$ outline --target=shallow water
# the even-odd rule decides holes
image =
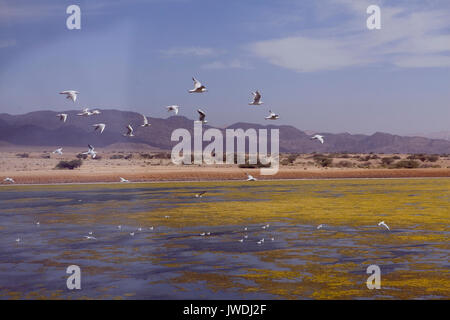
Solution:
[[[364,180],[227,182],[41,186],[9,186],[0,188],[0,298],[36,299],[40,298],[151,299],[329,299],[450,298],[449,266],[449,201],[450,179],[390,180]],[[382,290],[367,290],[367,266],[378,264],[382,272]],[[81,290],[68,290],[66,269],[70,264],[81,267]],[[387,221],[391,232],[377,225],[380,220]],[[203,198],[195,198],[194,194],[204,190],[208,191]],[[90,231],[95,239],[84,239]],[[323,229],[317,230],[317,224],[324,224]]]

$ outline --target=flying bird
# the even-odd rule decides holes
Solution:
[[[96,152],[94,151],[94,147],[92,145],[88,144],[88,146],[89,150],[86,152],[85,152],[81,154],[91,155],[92,158],[95,158],[96,156]]]
[[[91,115],[98,115],[102,113],[98,110],[93,110],[91,113]]]
[[[89,108],[85,108],[81,110],[83,111],[82,112],[77,114],[77,116],[90,116],[94,114],[90,111],[89,112]]]
[[[265,117],[266,120],[275,120],[279,119],[279,115],[274,113],[273,112],[269,110],[269,116]]]
[[[63,113],[55,115],[60,118],[60,120],[64,122],[65,123],[68,117],[68,114]]]
[[[68,91],[63,91],[59,93],[61,94],[65,94],[67,99],[71,99],[74,103],[76,101],[77,97],[77,96],[79,93],[79,92],[72,90],[66,90]]]
[[[125,183],[129,183],[130,181],[122,177],[118,177],[120,178],[120,182]]]
[[[144,123],[140,126],[143,127],[147,127],[151,125],[151,124],[148,123],[148,120],[146,116],[142,114],[143,119]]]
[[[168,112],[173,111],[174,111],[175,115],[177,115],[179,111],[179,106],[175,105],[173,105],[165,107],[168,109]]]
[[[95,131],[99,130],[101,135],[101,132],[102,134],[106,126],[106,124],[102,123],[97,124],[91,125],[94,127],[94,131]]]
[[[196,198],[200,198],[204,196],[203,195],[208,191],[203,191],[195,195]]]
[[[193,77],[192,79],[194,82],[194,89],[190,90],[189,89],[189,93],[200,93],[205,92],[207,91],[205,86],[201,84],[198,80]]]
[[[207,120],[205,120],[206,116],[206,114],[203,110],[199,109],[197,111],[199,114],[199,121],[203,123],[207,123]]]
[[[316,134],[316,136],[315,134],[312,138],[311,136],[311,140],[317,140],[321,142],[322,145],[324,142],[324,137],[321,135]]]
[[[253,101],[248,104],[250,105],[260,105],[264,103],[261,100],[261,95],[259,91],[257,89],[254,93],[253,91],[252,93],[254,97],[253,96]]]
[[[324,227],[324,225],[322,224],[318,225],[317,228],[318,230]]]
[[[247,181],[255,181],[258,180],[251,175],[247,173],[245,173],[247,176]]]
[[[9,183],[15,183],[14,179],[10,178],[11,177],[7,177],[2,181]]]
[[[95,240],[97,239],[93,236],[84,236],[85,239],[90,240]]]
[[[64,148],[61,147],[57,149],[52,152],[53,154],[57,154],[62,155],[63,154],[62,149]]]
[[[386,229],[390,231],[390,229],[388,225],[383,221],[382,220],[379,224],[378,222],[378,226],[382,226],[386,228]]]
[[[127,133],[123,134],[125,135],[123,136],[134,137],[134,133],[133,135],[134,130],[131,125],[130,123],[126,128],[127,129]]]

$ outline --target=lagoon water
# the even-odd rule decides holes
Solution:
[[[78,299],[83,298],[114,299],[329,299],[450,298],[449,263],[450,179],[387,180],[276,181],[234,182],[61,185],[57,186],[1,186],[0,194],[0,299]],[[382,272],[382,290],[368,290],[366,268],[372,264],[378,264]],[[81,268],[81,290],[68,290],[66,268],[74,264]],[[382,219],[392,228],[390,232],[377,225]],[[203,198],[194,198],[195,192],[208,191]],[[317,230],[317,224],[324,224],[323,229]],[[85,239],[90,232],[95,239]]]

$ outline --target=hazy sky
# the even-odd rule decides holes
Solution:
[[[44,109],[57,110],[77,109],[82,107],[113,108],[142,112],[153,117],[168,117],[165,106],[178,103],[182,115],[195,118],[197,107],[205,109],[210,125],[222,126],[240,121],[263,123],[269,109],[280,114],[279,124],[290,124],[302,129],[329,132],[373,133],[379,131],[401,134],[450,130],[450,0],[369,1],[327,0],[88,0],[0,0],[0,111],[15,114]],[[66,7],[75,3],[81,7],[81,30],[68,30],[66,26]],[[381,30],[368,30],[366,26],[366,9],[371,3],[381,7]],[[189,94],[192,76],[197,77],[210,90],[203,94]],[[79,100],[74,104],[57,93],[68,88],[80,91]],[[248,106],[252,91],[257,89],[263,93],[263,107]]]

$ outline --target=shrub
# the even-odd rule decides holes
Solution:
[[[80,159],[75,159],[77,160],[67,161],[60,161],[56,166],[57,169],[67,169],[72,170],[81,166],[82,164],[82,160]]]
[[[83,160],[87,159],[88,155],[86,154],[85,154],[79,153],[81,154],[77,154],[76,157],[79,159],[83,159]]]
[[[122,159],[125,157],[123,155],[119,155],[115,154],[111,156],[110,159],[114,160],[118,159]]]
[[[343,160],[344,161],[340,161],[334,166],[341,168],[349,168],[353,167],[353,166],[352,162]]]
[[[409,169],[414,168],[418,168],[419,166],[419,162],[414,160],[402,160],[400,161],[399,161],[392,166],[395,168],[407,168]]]
[[[381,160],[382,165],[388,166],[392,164],[395,161],[393,157],[383,157]]]
[[[313,157],[317,165],[321,166],[322,167],[327,167],[331,166],[331,165],[333,161],[332,159],[326,156],[322,155],[316,155]]]
[[[19,153],[21,154],[16,154],[17,157],[22,158],[28,158],[29,156],[29,154],[27,153]]]

